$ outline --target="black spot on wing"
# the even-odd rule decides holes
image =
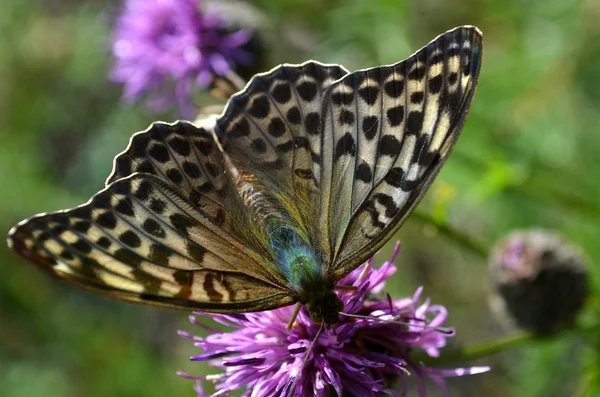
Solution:
[[[379,96],[379,87],[378,87],[374,85],[369,85],[369,86],[362,88],[358,91],[360,97],[369,105],[374,105],[377,100]]]
[[[351,126],[354,124],[355,118],[354,113],[350,111],[344,109],[340,112],[339,117],[339,123],[343,125],[347,125]]]
[[[154,213],[161,214],[163,213],[166,207],[166,203],[165,202],[161,200],[156,198],[152,198],[150,202],[149,207]]]
[[[185,237],[189,237],[188,227],[189,229],[195,225],[195,221],[187,216],[177,213],[173,213],[169,218],[170,221],[174,228]]]
[[[123,232],[119,237],[119,240],[129,247],[136,248],[141,246],[141,240],[138,235],[134,232],[130,230]]]
[[[301,114],[298,107],[294,106],[287,111],[286,117],[289,122],[293,124],[300,124],[302,120],[301,115]]]
[[[171,138],[167,141],[168,145],[178,154],[182,156],[188,156],[191,152],[191,148],[190,144],[187,139],[179,136],[174,136],[176,137]]]
[[[393,98],[397,98],[401,96],[404,88],[404,81],[400,79],[394,79],[385,83],[384,88],[385,93],[389,96]]]
[[[90,244],[82,239],[78,239],[69,245],[73,248],[84,254],[89,254],[92,252],[92,248]]]
[[[298,93],[303,100],[307,102],[309,102],[313,101],[318,91],[318,87],[317,86],[314,82],[306,81],[297,86]]]
[[[442,75],[438,75],[428,80],[428,86],[429,90],[432,94],[436,94],[440,92],[442,87]]]
[[[284,122],[278,117],[274,117],[270,122],[268,127],[268,131],[270,135],[277,138],[282,136],[286,131],[286,126]]]
[[[158,222],[151,218],[149,218],[144,221],[143,226],[144,231],[156,237],[163,238],[167,235],[165,231]]]
[[[145,201],[149,198],[153,191],[153,189],[152,185],[149,181],[145,180],[143,180],[139,185],[137,189],[134,194],[135,197],[141,201]]]
[[[183,176],[179,170],[174,168],[171,168],[167,170],[166,174],[168,179],[174,183],[179,184],[184,181],[183,180]]]
[[[113,256],[119,261],[132,266],[138,266],[142,263],[142,259],[136,254],[130,250],[125,248],[120,248],[114,252]]]
[[[111,240],[107,237],[105,236],[101,236],[96,242],[97,245],[102,248],[106,249],[110,247],[112,243]]]
[[[267,149],[267,148],[266,144],[264,140],[260,138],[256,138],[251,142],[251,146],[252,150],[260,154],[265,153]]]
[[[287,82],[283,82],[276,85],[275,86],[272,91],[271,94],[276,101],[281,104],[287,103],[291,98],[291,87]]]
[[[232,138],[235,139],[243,137],[246,137],[250,135],[250,127],[249,122],[244,118],[242,118],[231,124],[230,128],[224,127],[224,124],[227,122],[223,119],[219,120],[218,124],[219,128],[227,134]]]
[[[404,117],[404,106],[400,105],[398,105],[398,106],[390,108],[387,110],[386,115],[390,126],[393,127],[399,126],[402,122]]]
[[[97,217],[95,221],[100,227],[108,229],[114,229],[117,225],[117,219],[115,215],[111,212],[106,212],[101,213],[98,217]]]
[[[423,102],[424,98],[424,93],[423,91],[419,91],[417,92],[413,92],[410,97],[411,103],[415,104],[419,104]]]
[[[366,183],[371,183],[372,179],[372,173],[371,168],[368,164],[363,162],[359,165],[357,169],[356,176],[357,179]]]
[[[399,140],[395,136],[391,135],[384,135],[381,139],[379,150],[380,155],[385,155],[395,157],[399,154],[402,146]]]
[[[168,150],[161,144],[155,144],[150,148],[149,153],[149,155],[154,159],[159,162],[164,164],[165,163],[170,160],[170,156]]]
[[[249,114],[254,117],[260,119],[267,117],[270,111],[270,103],[268,97],[265,95],[261,95],[254,98],[250,107],[248,110]]]
[[[335,153],[335,160],[337,160],[344,155],[348,155],[355,156],[356,146],[354,138],[350,132],[347,132],[340,138],[336,144]]]
[[[197,263],[200,264],[204,261],[204,256],[206,252],[205,248],[191,241],[187,241],[186,244],[186,249],[191,258]]]
[[[331,96],[331,101],[336,105],[349,105],[353,102],[354,98],[354,96],[353,92],[334,92]]]
[[[91,226],[91,223],[87,221],[78,221],[73,223],[72,228],[76,231],[84,234],[87,233],[87,232]]]
[[[116,207],[115,205],[115,210],[120,213],[124,215],[129,216],[131,217],[135,215],[133,208],[133,204],[131,199],[128,197],[124,197],[118,201]]]
[[[313,136],[319,134],[320,122],[320,114],[316,112],[310,112],[305,118],[305,124],[306,130],[308,134]]]
[[[396,188],[401,188],[404,180],[404,170],[400,167],[395,167],[390,170],[387,174],[385,178],[385,181],[392,186]]]
[[[425,70],[426,70],[425,66],[419,66],[414,69],[408,74],[408,78],[411,80],[421,80],[424,76]]]
[[[423,125],[423,112],[419,111],[411,111],[408,116],[406,126],[406,130],[407,134],[417,135],[421,133]]]
[[[373,116],[367,116],[363,119],[362,126],[362,130],[364,134],[367,139],[372,140],[378,132],[379,125],[379,121],[377,116],[371,115]]]
[[[196,179],[201,177],[200,169],[197,164],[190,162],[187,161],[183,162],[182,167],[183,171],[191,178]]]
[[[214,288],[215,279],[212,273],[207,273],[203,283],[203,287],[211,302],[222,302],[224,296]]]
[[[163,266],[169,266],[169,259],[172,254],[172,250],[164,245],[155,243],[151,245],[150,250],[149,258],[150,262]]]

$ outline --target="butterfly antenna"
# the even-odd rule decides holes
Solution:
[[[302,362],[300,369],[295,376],[299,376],[303,371],[315,345],[324,328],[324,320],[321,324],[319,329],[312,342],[308,348]],[[290,397],[292,396],[296,386],[298,378],[296,378],[293,384],[290,388],[286,394],[286,397]]]
[[[230,85],[238,91],[240,91],[244,89],[247,83],[246,82],[243,78],[233,71],[231,69],[230,71],[226,73],[225,77]]]
[[[452,328],[446,327],[437,327],[431,326],[427,324],[418,324],[401,321],[391,320],[387,320],[377,317],[360,315],[341,312],[338,313],[348,317],[364,319],[376,321],[379,321],[383,323],[412,326],[420,327],[426,329],[431,329],[444,334],[450,335],[454,332]]]
[[[287,332],[288,331],[291,330],[294,324],[297,317],[302,306],[303,305],[299,302],[297,302],[295,306],[294,311],[291,318],[286,327]]]

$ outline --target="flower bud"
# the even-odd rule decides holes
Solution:
[[[589,291],[587,270],[581,255],[577,248],[551,233],[540,229],[532,229],[512,232],[495,246],[490,257],[490,270],[493,287],[500,299],[496,299],[503,310],[519,327],[538,334],[549,334],[571,325],[584,303]]]

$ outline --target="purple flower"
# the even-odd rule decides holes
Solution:
[[[238,65],[249,65],[253,60],[252,55],[240,48],[251,39],[250,33],[242,30],[229,34],[222,21],[215,14],[203,13],[197,0],[126,0],[124,11],[117,22],[113,46],[115,64],[111,74],[111,80],[125,84],[123,98],[129,102],[137,101],[141,96],[150,93],[149,106],[156,110],[163,110],[176,101],[183,116],[189,118],[195,115],[192,100],[193,91],[195,87],[205,88],[210,84],[214,75],[224,76]]]
[[[400,247],[398,243],[392,258],[379,269],[371,268],[372,259],[341,280],[338,285],[355,286],[357,291],[338,291],[344,305],[344,313],[366,316],[370,318],[357,318],[341,315],[339,324],[329,329],[324,329],[310,320],[307,312],[302,308],[291,331],[285,330],[293,312],[293,307],[285,307],[260,313],[235,314],[229,315],[209,314],[215,321],[236,329],[230,332],[220,333],[198,322],[195,316],[190,316],[190,322],[214,334],[204,338],[180,331],[180,335],[193,341],[204,353],[190,358],[194,361],[206,361],[223,371],[219,374],[201,377],[179,373],[183,377],[197,380],[197,396],[206,396],[201,385],[202,381],[215,381],[217,391],[212,397],[227,395],[235,390],[248,388],[241,396],[255,397],[282,396],[330,396],[335,395],[374,396],[386,392],[399,396],[406,396],[409,377],[415,379],[419,396],[426,396],[424,378],[429,377],[447,394],[443,378],[486,372],[488,367],[459,368],[444,370],[430,368],[411,360],[411,351],[422,348],[429,356],[437,357],[447,338],[453,335],[453,330],[444,331],[439,328],[447,317],[447,310],[441,305],[430,305],[429,301],[418,304],[422,287],[411,297],[395,300],[383,294],[385,280],[397,270],[393,262]],[[390,382],[395,380],[405,391],[392,393]]]

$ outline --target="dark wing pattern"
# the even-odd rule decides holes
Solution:
[[[251,172],[268,187],[283,187],[289,190],[292,195],[307,184],[313,184],[319,180],[320,150],[321,99],[326,88],[348,72],[340,65],[326,65],[311,61],[300,65],[281,65],[266,73],[254,76],[243,91],[233,96],[229,101],[223,114],[217,122],[217,134],[223,145],[224,150],[232,159],[237,168]]]
[[[270,255],[253,236],[252,229],[240,230],[252,222],[235,189],[234,180],[225,166],[224,158],[211,134],[188,123],[179,122],[174,124],[155,123],[150,129],[134,136],[127,150],[115,159],[115,169],[107,187],[84,205],[71,210],[36,216],[18,224],[9,234],[9,246],[21,255],[66,280],[101,293],[122,299],[161,305],[218,311],[257,310],[292,302],[287,289],[273,269]]]
[[[395,233],[423,196],[446,160],[458,137],[474,93],[481,63],[482,41],[480,32],[474,27],[460,27],[441,35],[411,57],[397,64],[358,71],[347,75],[328,89],[323,99],[322,155],[321,168],[321,228],[329,238],[333,253],[331,274],[336,281],[372,255]]]

